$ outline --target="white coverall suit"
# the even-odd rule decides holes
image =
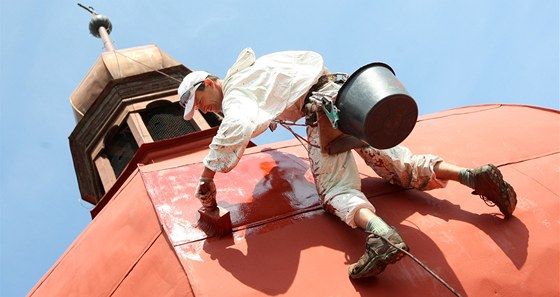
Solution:
[[[315,52],[303,51],[292,51],[269,54],[257,59],[253,51],[248,48],[241,52],[236,62],[228,71],[222,85],[223,95],[222,110],[224,117],[216,135],[210,145],[210,151],[203,161],[206,167],[216,172],[227,172],[234,168],[239,161],[250,139],[264,132],[274,119],[296,122],[304,116],[302,109],[307,93],[325,71],[322,57]],[[307,131],[308,137],[311,168],[323,208],[336,215],[350,226],[355,228],[354,216],[357,210],[363,207],[375,211],[374,207],[360,190],[361,182],[356,164],[351,151],[330,155],[321,152],[319,145],[319,128],[308,126]],[[432,155],[413,155],[406,147],[396,147],[385,150],[378,150],[371,147],[356,149],[359,154],[374,171],[383,178],[402,187],[424,190],[444,187],[447,181],[436,179],[433,169],[434,165],[443,159]],[[340,87],[332,81],[321,87],[320,92],[337,92]]]

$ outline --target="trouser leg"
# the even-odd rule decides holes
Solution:
[[[357,211],[362,208],[366,208],[375,213],[375,208],[362,192],[360,191],[361,185],[358,169],[351,151],[333,155],[322,153],[318,146],[319,142],[319,128],[308,126],[307,129],[308,138],[310,142],[309,151],[310,164],[322,205],[325,210],[336,215],[354,229],[356,226],[354,219]]]
[[[415,155],[407,148],[400,145],[390,149],[380,150],[370,147],[356,149],[356,151],[364,160],[379,176],[393,184],[398,185],[404,188],[412,188],[420,190],[427,190],[446,187],[447,180],[438,179],[434,171],[434,166],[439,162],[444,161],[440,157],[428,154],[424,155]]]

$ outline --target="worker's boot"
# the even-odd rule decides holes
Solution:
[[[374,234],[369,235],[366,240],[366,253],[360,258],[358,262],[349,266],[348,271],[350,277],[355,279],[377,275],[383,271],[388,264],[394,263],[401,259],[404,255],[404,253],[396,247],[409,251],[408,247],[404,242],[401,237],[397,232],[393,226],[391,229],[384,237],[390,241],[395,247],[388,243],[382,238]]]
[[[488,164],[474,169],[469,169],[473,175],[474,185],[474,190],[472,194],[478,195],[490,206],[497,206],[504,215],[507,218],[511,217],[517,203],[516,194],[512,186],[502,179],[503,177],[499,169],[494,164]]]

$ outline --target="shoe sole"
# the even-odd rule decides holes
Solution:
[[[405,254],[399,249],[392,247],[392,251],[388,254],[378,255],[380,256],[376,257],[365,266],[364,267],[361,272],[352,274],[353,266],[349,266],[349,276],[353,279],[363,278],[368,277],[375,276],[383,272],[387,265],[396,263],[397,262],[404,257]],[[396,246],[404,250],[408,251],[409,249],[407,245],[403,243],[396,244]]]
[[[506,218],[511,218],[512,214],[515,209],[517,201],[515,192],[513,188],[510,184],[503,180],[503,176],[500,171],[496,166],[492,164],[488,164],[490,170],[487,174],[489,179],[494,185],[498,185],[499,190],[500,201],[507,201],[507,203],[498,203],[495,201],[490,200],[499,208]],[[473,194],[482,195],[488,197],[488,195],[484,193],[478,193],[474,190]]]

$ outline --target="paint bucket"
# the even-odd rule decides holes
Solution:
[[[361,67],[348,78],[339,91],[336,101],[336,105],[339,109],[339,115],[338,128],[343,132],[361,139],[377,149],[385,149],[393,147],[399,144],[408,136],[415,126],[418,115],[418,108],[416,102],[408,93],[403,85],[396,77],[392,68],[384,63],[376,62]]]

